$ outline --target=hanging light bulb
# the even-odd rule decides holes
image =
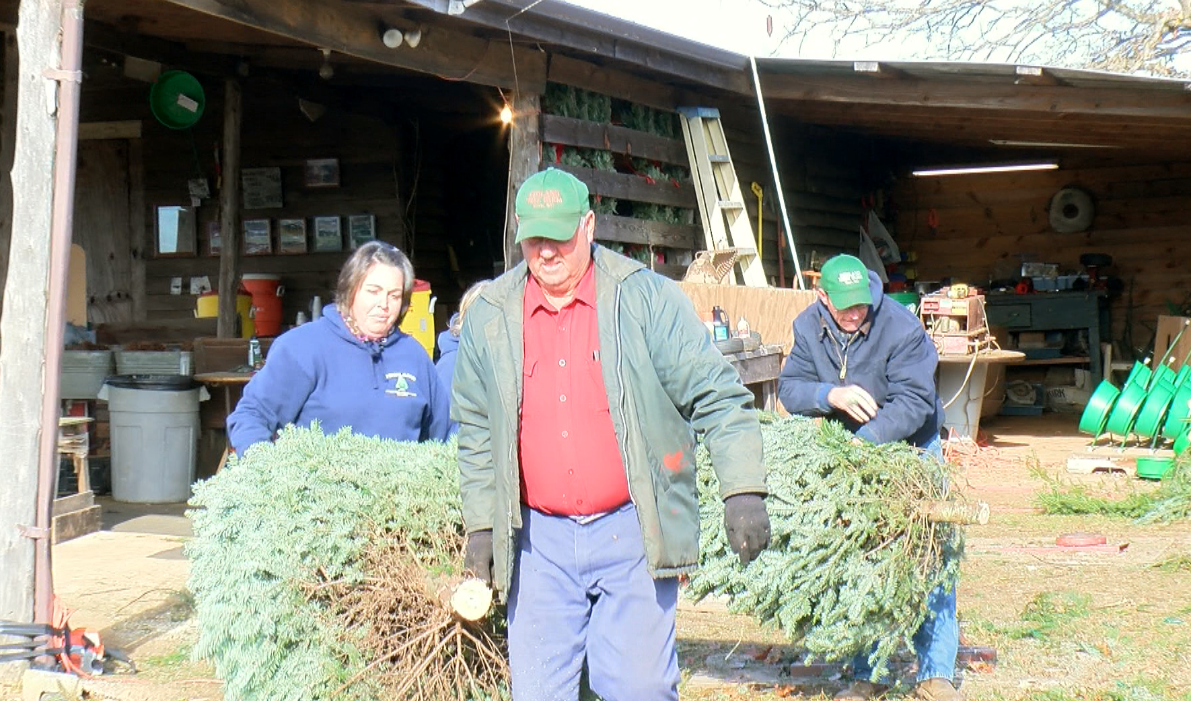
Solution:
[[[334,75],[334,69],[330,62],[331,49],[327,48],[320,49],[323,55],[323,62],[319,69],[318,74],[323,80],[330,80]]]
[[[506,125],[511,124],[513,120],[513,112],[509,105],[505,103],[500,112],[500,118],[502,123]]]

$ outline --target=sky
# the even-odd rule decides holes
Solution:
[[[797,46],[791,41],[785,48],[779,45],[784,32],[781,13],[771,10],[757,0],[563,0],[569,3],[665,31],[669,33],[746,55],[796,57],[811,59],[821,59],[906,61],[920,59],[914,52],[924,40],[899,37],[866,48],[857,39],[849,43],[846,38],[838,44],[824,37],[817,41],[813,35]],[[1175,67],[1191,74],[1191,52],[1186,52],[1176,59]],[[772,37],[767,32],[766,19],[772,13],[774,21]]]
[[[715,46],[747,55],[770,56],[777,50],[782,34],[781,17],[755,0],[563,0],[566,2]],[[892,60],[910,58],[901,52],[896,44],[863,51],[859,48],[839,47],[821,42],[808,41],[803,46],[799,55],[804,58],[821,59],[839,58],[854,59],[864,58]],[[775,24],[772,38],[767,32],[767,17],[771,13],[774,17]],[[793,53],[787,48],[785,55]]]

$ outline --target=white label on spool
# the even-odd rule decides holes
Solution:
[[[182,94],[179,94],[176,101],[179,106],[193,113],[198,111],[198,102]]]

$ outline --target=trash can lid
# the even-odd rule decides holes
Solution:
[[[158,391],[186,391],[197,388],[200,384],[193,377],[181,375],[115,375],[107,377],[105,384],[118,388]]]

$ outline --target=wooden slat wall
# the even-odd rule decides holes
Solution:
[[[978,285],[994,279],[1018,276],[1023,253],[1035,260],[1058,263],[1064,270],[1079,271],[1079,254],[1090,252],[1111,254],[1115,263],[1110,271],[1133,287],[1133,339],[1140,345],[1149,339],[1159,314],[1167,313],[1167,303],[1184,304],[1191,293],[1191,268],[1185,264],[1191,254],[1191,221],[1186,207],[1191,189],[1191,162],[1154,166],[1118,167],[937,178],[904,179],[892,192],[892,202],[899,212],[895,226],[900,242],[917,252],[919,279],[959,278]],[[1053,193],[1067,186],[1079,186],[1091,192],[1097,202],[1095,219],[1089,232],[1058,234],[1049,226],[1048,207]],[[1112,301],[1113,338],[1122,338],[1129,296],[1123,294]],[[927,227],[927,214],[933,207],[940,221],[936,232]]]

